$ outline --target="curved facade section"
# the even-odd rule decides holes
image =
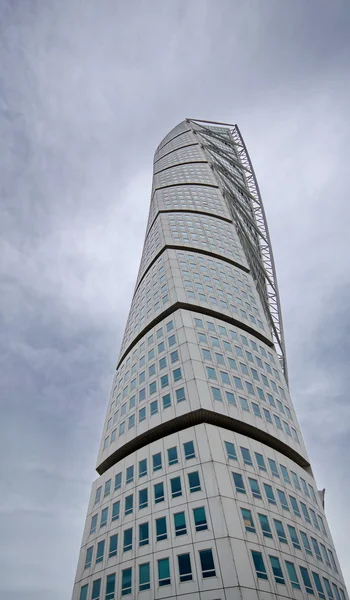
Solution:
[[[208,600],[291,598],[300,600],[310,595],[327,600],[344,600],[347,595],[326,519],[289,392],[278,291],[266,221],[251,164],[237,127],[186,119],[172,130],[156,149],[149,219],[139,272],[115,374],[97,461],[98,479],[93,483],[73,593],[73,600],[161,599]]]

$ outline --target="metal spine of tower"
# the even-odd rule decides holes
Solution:
[[[150,212],[141,262],[110,397],[97,463],[98,479],[93,483],[73,592],[73,600],[116,600],[125,596],[132,599],[241,600],[303,599],[310,595],[329,600],[345,600],[347,594],[323,509],[323,495],[318,492],[288,389],[286,356],[277,280],[267,223],[253,167],[238,126],[187,118],[163,139],[155,154]]]

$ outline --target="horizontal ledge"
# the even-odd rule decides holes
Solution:
[[[189,246],[178,245],[172,244],[164,245],[151,261],[142,275],[135,288],[134,295],[138,289],[141,283],[149,270],[160,256],[164,252],[168,249],[176,250],[193,252],[204,255],[212,257],[232,265],[240,269],[246,273],[250,272],[249,268],[223,255],[219,254],[200,248]]]
[[[214,425],[246,436],[262,443],[279,452],[290,459],[304,469],[310,469],[310,465],[305,458],[289,446],[280,440],[254,426],[228,416],[206,409],[201,408],[165,422],[141,434],[128,442],[114,452],[98,465],[96,471],[101,475],[121,460],[140,449],[151,443],[169,435],[203,423]]]
[[[183,182],[167,184],[162,186],[159,186],[153,189],[152,196],[152,200],[156,191],[173,187],[188,186],[195,186],[208,187],[216,189],[219,189],[219,186],[215,184],[205,183],[197,181],[198,182]]]
[[[161,157],[156,160],[154,160],[154,165],[161,160],[170,154],[179,150],[184,149],[188,147],[194,146],[198,146],[199,144],[197,141],[196,142],[192,142],[183,146],[178,147],[173,149],[166,153]]]
[[[206,160],[193,160],[189,161],[186,161],[178,163],[173,164],[163,168],[158,171],[153,172],[153,176],[154,176],[167,170],[177,167],[185,165],[196,164],[208,164],[208,161]]]
[[[144,328],[134,339],[127,348],[119,360],[116,369],[118,369],[120,365],[135,345],[154,327],[159,323],[175,312],[180,309],[189,311],[219,319],[246,332],[255,337],[273,349],[274,345],[273,342],[253,328],[234,318],[212,309],[198,305],[178,301],[163,311],[147,325]]]

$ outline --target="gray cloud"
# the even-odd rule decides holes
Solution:
[[[241,2],[205,0],[152,2],[27,0],[1,3],[0,131],[2,150],[0,157],[1,220],[0,269],[1,452],[2,456],[0,507],[3,534],[0,564],[0,600],[60,599],[70,596],[105,408],[142,249],[150,192],[153,153],[161,138],[185,116],[238,122],[254,162],[269,219],[281,290],[293,396],[320,487],[327,487],[327,512],[345,575],[350,581],[350,553],[342,532],[349,523],[346,499],[350,492],[349,475],[343,455],[349,454],[348,347],[349,329],[348,208],[347,204],[349,144],[348,108],[350,101],[348,69],[350,9],[347,2],[277,0]]]

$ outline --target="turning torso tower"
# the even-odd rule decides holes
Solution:
[[[73,593],[73,600],[118,600],[124,596],[131,599],[238,600],[305,599],[312,596],[325,600],[346,600],[347,594],[323,507],[323,496],[317,489],[289,392],[281,312],[273,257],[267,224],[254,172],[243,140],[237,126],[187,119],[174,128],[156,149],[149,219],[140,268],[115,374],[97,462],[98,479],[93,483]]]

